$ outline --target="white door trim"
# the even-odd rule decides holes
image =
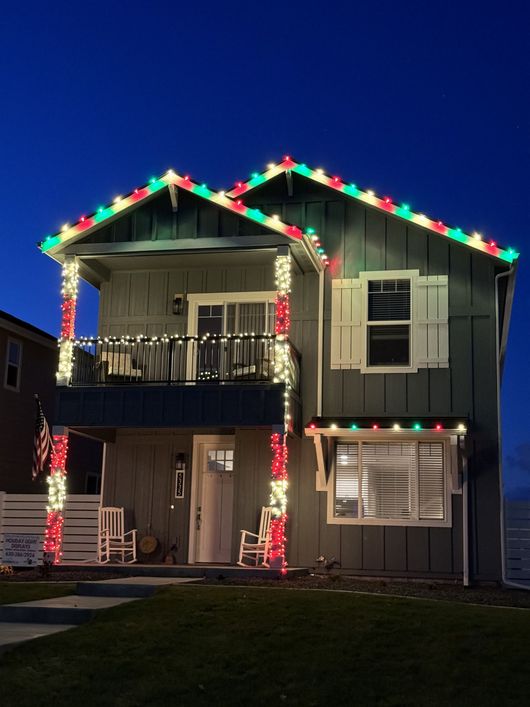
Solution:
[[[225,443],[229,442],[235,445],[235,435],[193,435],[190,499],[189,518],[188,564],[195,564],[196,560],[196,518],[197,500],[199,491],[198,486],[201,477],[200,470],[200,454],[199,445],[204,443],[208,444]]]

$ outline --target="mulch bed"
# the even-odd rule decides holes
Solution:
[[[53,582],[67,582],[94,581],[117,578],[123,576],[111,570],[107,572],[85,570],[81,569],[77,570],[66,570],[54,571],[53,567],[48,573],[38,568],[23,570],[15,570],[12,575],[0,575],[0,581],[5,582],[44,582],[48,583]]]
[[[313,575],[290,579],[230,578],[205,579],[201,584],[287,588],[292,589],[316,589],[337,590],[389,595],[476,604],[526,608],[530,608],[530,591],[511,589],[494,586],[486,586],[464,587],[460,584],[436,582],[427,583],[386,580],[370,580],[336,574],[332,575]]]

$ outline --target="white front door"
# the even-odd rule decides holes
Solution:
[[[231,559],[234,488],[234,445],[232,437],[225,442],[205,442],[198,445],[198,462],[196,525],[196,561],[207,563],[228,563]]]

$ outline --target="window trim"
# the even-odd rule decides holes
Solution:
[[[327,496],[327,523],[332,525],[383,526],[426,527],[452,527],[452,491],[451,487],[452,471],[451,440],[449,435],[429,435],[421,434],[399,437],[389,434],[378,433],[376,438],[372,435],[361,436],[357,435],[339,436],[333,438],[333,448],[330,461],[330,471],[326,486]],[[349,444],[363,442],[368,443],[389,442],[401,441],[413,441],[417,443],[443,443],[445,504],[446,514],[445,520],[418,519],[351,518],[335,517],[335,497],[336,447],[338,443]]]
[[[394,373],[418,373],[418,365],[415,359],[415,325],[417,318],[417,311],[416,291],[419,275],[419,270],[412,269],[410,270],[400,270],[368,271],[359,273],[362,303],[361,308],[361,355],[360,372],[364,374],[377,373],[381,374]],[[405,279],[410,280],[410,320],[400,320],[369,322],[368,315],[369,300],[368,293],[368,283],[372,280],[393,280],[395,279]],[[368,327],[376,325],[409,325],[409,366],[370,366],[368,360]]]
[[[4,388],[13,392],[20,392],[21,374],[23,350],[23,344],[21,340],[10,337],[8,337],[7,341],[5,358],[4,379]],[[17,386],[12,386],[7,383],[8,374],[8,368],[10,364],[9,361],[9,349],[11,343],[18,345],[19,349],[19,359],[17,367]]]

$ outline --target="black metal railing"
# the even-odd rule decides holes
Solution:
[[[278,379],[278,363],[283,363],[285,378],[293,389],[298,392],[300,369],[300,355],[288,340],[281,340],[272,335],[244,335],[173,336],[149,337],[115,337],[92,339],[81,339],[75,343],[71,386],[135,384],[167,384],[204,382],[221,383],[244,383],[273,382]]]

